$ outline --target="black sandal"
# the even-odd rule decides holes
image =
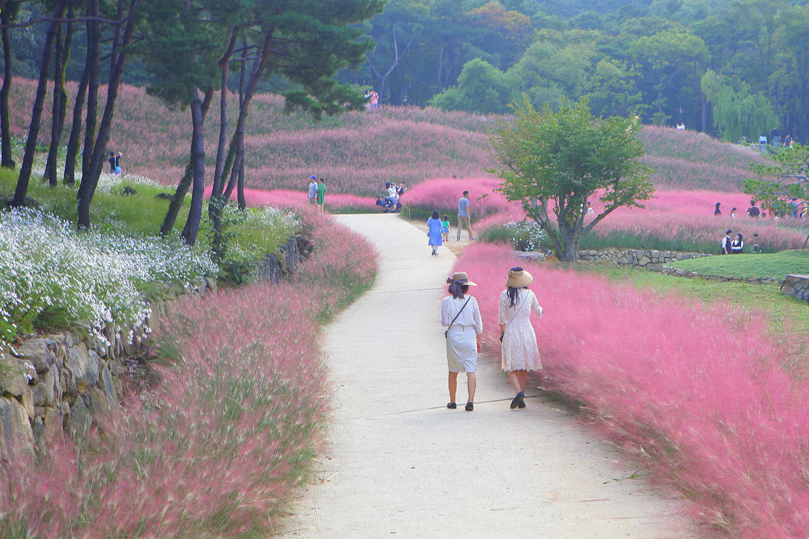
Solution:
[[[467,411],[473,411],[474,409],[473,401],[472,403],[471,401],[466,404],[465,409]]]
[[[524,397],[524,394],[521,390],[515,397],[512,401],[510,405],[510,409],[514,409],[518,407],[524,409],[525,405],[523,401]]]
[[[456,403],[455,402],[451,402],[446,405],[448,409],[456,409],[457,407]]]

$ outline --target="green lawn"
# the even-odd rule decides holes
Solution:
[[[789,329],[792,335],[809,333],[809,306],[806,302],[784,294],[778,284],[763,285],[732,282],[711,281],[697,278],[693,279],[670,276],[654,272],[643,272],[613,268],[585,269],[581,268],[585,271],[596,271],[605,275],[612,281],[628,283],[639,288],[650,288],[662,294],[672,293],[708,304],[721,303],[728,303],[739,306],[752,312],[762,312],[770,323],[775,335],[783,335],[784,329]],[[746,256],[739,254],[738,259]],[[761,257],[766,255],[754,255]]]
[[[809,251],[801,251],[795,250],[769,254],[751,254],[716,256],[680,261],[670,264],[670,266],[707,275],[717,275],[729,277],[752,278],[770,278],[774,277],[782,279],[789,274],[809,274]]]

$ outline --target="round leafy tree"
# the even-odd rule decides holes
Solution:
[[[591,115],[586,99],[573,105],[563,103],[558,113],[554,113],[547,106],[538,112],[525,97],[523,103],[514,105],[515,117],[512,123],[500,125],[490,138],[502,169],[494,170],[503,180],[499,190],[511,201],[521,201],[527,214],[545,230],[553,244],[557,257],[563,261],[577,261],[580,239],[619,206],[643,207],[640,202],[652,198],[653,186],[649,178],[652,170],[638,161],[644,154],[644,147],[637,134],[641,127],[637,117],[613,117],[602,119]],[[600,210],[588,216],[588,202]]]

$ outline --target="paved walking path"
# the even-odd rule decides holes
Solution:
[[[440,257],[431,257],[425,233],[394,215],[350,215],[337,219],[368,237],[382,254],[377,285],[328,326],[325,344],[335,392],[336,412],[326,452],[313,482],[295,506],[283,537],[328,538],[376,538],[393,536],[411,538],[625,538],[671,539],[697,537],[685,518],[677,516],[678,502],[654,493],[642,479],[632,478],[635,467],[620,464],[610,446],[553,404],[543,402],[536,389],[528,389],[527,409],[511,411],[508,406],[514,393],[496,361],[480,357],[475,411],[463,411],[466,393],[465,375],[459,375],[458,410],[448,410],[445,341],[439,319],[440,301],[446,293],[443,285],[456,259],[447,248],[440,248]]]

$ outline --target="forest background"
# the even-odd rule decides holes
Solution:
[[[383,104],[427,106],[485,114],[510,112],[507,105],[525,93],[536,108],[547,102],[556,109],[561,101],[588,97],[594,114],[605,116],[639,114],[644,124],[669,125],[682,121],[686,127],[734,142],[743,136],[753,139],[777,126],[782,138],[789,133],[799,143],[809,140],[809,50],[809,8],[806,0],[609,0],[605,1],[513,0],[387,0],[384,11],[361,25],[376,47],[359,71],[341,70],[339,81],[377,89]],[[46,25],[14,29],[10,34],[15,76],[34,79],[38,74]],[[87,36],[76,34],[66,72],[67,80],[80,81]],[[148,86],[151,76],[136,56],[126,68],[122,81],[135,86]],[[41,2],[21,2],[17,21],[41,17],[47,11]],[[290,84],[276,77],[263,81],[259,91],[287,91]],[[240,74],[235,69],[231,74],[232,89],[237,89]]]

